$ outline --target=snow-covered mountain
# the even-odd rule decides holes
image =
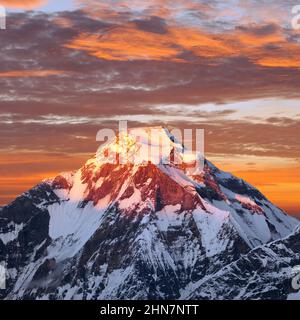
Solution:
[[[275,298],[286,299],[292,291],[288,283],[292,273],[282,276],[295,265],[300,264],[298,220],[294,219],[272,204],[254,187],[230,174],[221,171],[208,161],[204,159],[204,167],[191,171],[184,158],[191,158],[166,128],[154,128],[158,134],[150,142],[158,162],[145,157],[149,142],[146,138],[152,128],[131,129],[128,134],[122,134],[107,143],[77,171],[62,174],[44,181],[0,210],[0,262],[5,261],[7,268],[7,290],[0,290],[0,298],[13,299],[194,299]],[[135,157],[136,163],[129,162],[124,164],[110,162],[112,155],[118,159]],[[184,161],[180,164],[174,161],[174,154]],[[165,158],[171,159],[170,163],[166,163]]]

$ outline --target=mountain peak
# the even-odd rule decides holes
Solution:
[[[181,297],[181,293],[192,294],[195,285],[241,257],[256,247],[284,237],[293,231],[298,222],[275,206],[256,189],[244,181],[220,170],[207,160],[199,167],[197,162],[182,162],[188,150],[173,137],[169,130],[163,127],[133,128],[116,136],[100,147],[96,155],[75,172],[59,174],[56,178],[47,180],[25,193],[0,211],[0,242],[1,252],[8,253],[13,248],[17,253],[19,263],[8,282],[7,296],[18,298],[47,298],[50,291],[56,299],[81,297],[98,298],[156,298],[172,299]],[[15,266],[15,255],[7,254],[6,264]],[[189,164],[197,168],[190,175]]]
[[[223,217],[226,222],[228,217],[244,241],[251,247],[277,239],[291,232],[297,222],[272,204],[254,187],[228,173],[223,172],[208,161],[203,161],[203,166],[199,166],[197,162],[190,162],[192,169],[183,160],[180,164],[175,161],[174,151],[176,149],[179,160],[184,159],[186,149],[172,137],[168,129],[161,127],[133,128],[116,136],[100,147],[96,155],[74,174],[65,174],[58,177],[50,184],[57,196],[73,207],[82,208],[90,206],[96,210],[105,210],[112,207],[117,208],[119,214],[140,216],[163,210],[171,215],[183,212],[203,212],[215,217]],[[150,151],[150,158],[146,155]],[[122,163],[121,158],[127,160]]]
[[[184,166],[188,168],[197,170],[198,174],[203,166],[204,159],[201,152],[194,151],[184,146],[183,141],[185,137],[179,137],[179,140],[170,132],[168,128],[161,126],[155,126],[153,127],[142,127],[129,129],[124,131],[120,131],[118,135],[112,137],[99,148],[95,156],[86,163],[88,165],[92,163],[97,167],[98,167],[105,163],[118,164],[144,165],[150,163],[157,165],[163,164],[170,165]],[[100,140],[107,136],[104,134],[97,138]]]

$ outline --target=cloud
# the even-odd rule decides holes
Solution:
[[[193,56],[212,58],[236,56],[238,52],[236,48],[223,40],[223,36],[217,35],[206,34],[196,29],[190,28],[177,28],[173,27],[165,28],[163,33],[155,32],[150,32],[144,28],[142,29],[133,24],[129,24],[121,27],[114,27],[99,34],[93,34],[83,33],[65,45],[67,48],[86,51],[91,55],[102,59],[109,60],[131,61],[132,60],[163,60],[179,62],[189,62],[188,53]],[[225,36],[226,40],[230,36]]]
[[[140,30],[148,32],[160,34],[164,34],[168,32],[167,29],[165,20],[159,17],[153,16],[151,16],[147,19],[138,19],[133,21],[137,28]]]
[[[0,72],[0,78],[18,78],[37,77],[46,77],[55,75],[59,75],[63,73],[63,71],[55,70],[12,70],[14,71]]]
[[[300,47],[296,40],[291,40],[290,35],[285,33],[284,29],[273,23],[269,24],[241,26],[230,32],[226,31],[210,33],[195,27],[168,26],[163,19],[159,20],[164,29],[154,28],[153,18],[147,21],[122,24],[103,29],[95,33],[81,32],[70,41],[65,44],[66,48],[86,52],[90,55],[104,60],[121,61],[146,60],[184,62],[205,62],[209,64],[220,64],[220,59],[227,60],[237,58],[244,58],[257,65],[269,68],[298,68]],[[208,61],[203,61],[204,57]]]
[[[267,57],[260,59],[256,62],[259,64],[266,67],[271,67],[292,68],[300,68],[300,60],[298,57],[290,58],[270,57]]]
[[[166,0],[133,0],[129,1],[119,0],[110,0],[104,1],[100,0],[77,0],[77,2],[86,13],[93,17],[103,19],[108,19],[116,21],[128,21],[133,18],[142,19],[146,17],[155,16],[162,18],[173,19],[180,15],[193,17],[197,13],[201,13],[212,12],[212,8],[209,2],[214,2],[212,1],[195,1],[173,0],[174,1]]]
[[[1,121],[1,144],[4,149],[25,147],[29,150],[35,138],[37,148],[45,146],[45,140],[51,150],[61,150],[65,148],[72,153],[81,149],[90,152],[95,150],[94,134],[102,126],[114,126],[117,118],[128,116],[136,126],[141,119],[162,124],[165,120],[179,126],[193,125],[203,126],[209,132],[214,132],[207,138],[212,153],[271,155],[279,155],[284,151],[286,157],[299,157],[299,144],[294,137],[300,124],[296,121],[272,119],[267,123],[254,124],[249,121],[234,121],[228,118],[232,111],[206,114],[201,109],[201,104],[208,103],[220,104],[228,102],[270,97],[300,99],[299,87],[300,83],[299,72],[295,65],[282,67],[277,58],[296,59],[300,47],[282,27],[273,23],[251,24],[228,31],[221,29],[214,33],[206,29],[184,26],[176,27],[165,18],[137,17],[128,22],[93,19],[81,10],[72,12],[61,12],[54,15],[25,13],[10,14],[10,28],[1,34],[0,56],[3,68],[0,72],[0,107],[5,116]],[[182,105],[200,106],[189,113]],[[277,62],[270,66],[265,66],[267,57]],[[74,139],[74,136],[86,136],[90,139]],[[179,105],[177,109],[171,109],[171,105]],[[231,141],[230,145],[223,142]]]
[[[2,5],[8,8],[19,9],[24,9],[29,10],[40,7],[47,3],[47,0],[1,0],[0,3]]]
[[[288,28],[291,1],[280,2],[267,0],[257,1],[214,1],[154,0],[138,1],[83,1],[80,9],[52,14],[27,12],[9,14],[9,28],[0,34],[0,57],[1,61],[0,78],[0,113],[1,176],[0,193],[7,202],[18,192],[25,190],[45,177],[60,171],[78,168],[98,147],[95,137],[97,131],[103,127],[116,128],[118,119],[130,118],[130,126],[138,126],[145,123],[161,125],[167,124],[182,128],[204,128],[206,133],[206,152],[214,156],[230,159],[244,154],[247,163],[256,162],[263,157],[271,161],[275,157],[282,159],[282,165],[287,166],[295,159],[300,159],[298,133],[300,129],[299,119],[286,112],[284,116],[276,114],[280,102],[289,99],[300,99],[299,54],[300,47],[297,34]],[[261,100],[273,97],[274,105],[263,118],[258,107],[253,109],[253,116],[241,117],[232,108],[224,110],[222,103]],[[205,109],[202,104],[214,104],[214,110]],[[280,191],[291,190],[292,186],[282,185]],[[264,188],[272,188],[272,181],[266,181]],[[17,1],[29,9],[29,2]],[[249,171],[255,166],[246,166]],[[286,181],[293,180],[290,174]],[[288,205],[295,207],[295,202]]]
[[[101,59],[126,61],[131,60],[152,60],[173,59],[175,61],[180,52],[165,36],[158,34],[150,33],[131,28],[121,27],[120,28],[116,27],[101,35],[95,34],[81,34],[75,39],[66,45],[67,48],[86,51],[91,55]]]

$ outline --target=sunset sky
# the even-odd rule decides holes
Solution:
[[[70,0],[64,1],[52,0],[0,0],[7,13],[6,30],[0,30],[0,204],[5,204],[43,179],[61,172],[79,168],[97,149],[96,134],[99,129],[116,127],[119,119],[128,120],[130,126],[171,125],[182,128],[205,128],[205,156],[222,169],[233,173],[259,188],[270,200],[290,213],[300,216],[300,31],[292,28],[292,8],[298,1],[246,0],[121,0]]]

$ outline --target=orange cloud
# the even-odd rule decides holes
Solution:
[[[58,75],[62,74],[64,72],[57,70],[13,70],[15,71],[0,72],[0,78],[6,78],[31,77],[45,77],[49,76]]]
[[[121,27],[114,29],[101,37],[90,35],[90,47],[80,48],[80,37],[67,45],[80,50],[87,50],[91,55],[108,60],[165,60],[178,61],[178,56],[187,51],[200,58],[218,58],[236,56],[244,57],[256,64],[268,68],[281,67],[299,68],[299,44],[294,41],[287,29],[282,27],[287,20],[285,11],[281,3],[273,3],[269,5],[255,1],[242,1],[233,7],[228,4],[220,7],[211,1],[157,0],[134,0],[130,1],[122,0],[111,1],[85,0],[76,0],[81,4],[84,11],[90,16],[120,25],[126,24],[124,35]],[[139,20],[146,20],[153,16],[161,18],[168,26],[168,34],[163,35],[159,38],[154,34],[147,34],[135,29],[134,25],[128,26],[128,21]],[[226,31],[217,25],[211,33],[206,33],[199,29],[209,21],[218,21],[221,17],[226,18],[231,17],[234,28]],[[93,50],[91,42],[96,42],[98,50]],[[198,28],[185,27],[198,24]],[[297,52],[290,54],[294,46]],[[140,39],[146,43],[136,43]],[[131,49],[127,56],[126,52],[127,49]],[[124,41],[126,45],[122,43],[122,35]],[[194,24],[189,24],[190,20]],[[185,61],[182,57],[180,61]]]
[[[228,44],[218,35],[205,34],[196,29],[188,28],[172,28],[170,31],[170,37],[177,45],[181,46],[183,50],[187,50],[193,52],[195,55],[205,57],[214,57],[229,56],[237,53],[236,49]]]
[[[217,36],[212,36],[191,28],[169,28],[167,34],[159,34],[136,29],[131,24],[126,27],[117,27],[112,29],[103,35],[93,34],[81,34],[65,46],[68,48],[86,51],[91,55],[100,58],[108,60],[162,60],[185,61],[178,56],[188,50],[198,56],[207,57],[219,57],[231,55],[236,53],[236,49],[228,45]]]
[[[237,40],[239,40],[239,42],[247,46],[253,46],[257,47],[265,45],[272,44],[278,42],[285,41],[282,35],[280,34],[278,34],[270,35],[262,37],[253,35],[245,34],[240,34],[237,36]]]
[[[118,27],[111,30],[107,33],[103,35],[87,34],[82,34],[70,43],[66,44],[67,49],[68,48],[87,51],[91,55],[100,58],[110,60],[158,60],[173,59],[177,60],[177,57],[180,51],[168,37],[164,35],[151,33],[142,31],[128,27],[124,27],[118,28]]]
[[[256,62],[259,64],[266,67],[274,67],[293,68],[300,68],[300,59],[297,57],[293,58],[277,57],[267,57],[260,59]]]
[[[281,28],[272,25],[263,27],[256,27],[238,30],[232,33],[219,33],[213,34],[202,31],[196,28],[166,26],[163,33],[150,32],[146,30],[140,30],[134,23],[129,23],[124,26],[112,28],[108,31],[100,35],[84,33],[81,34],[65,45],[67,48],[85,51],[91,55],[102,59],[111,60],[127,61],[134,60],[162,60],[188,62],[183,58],[183,54],[190,53],[199,58],[224,58],[236,56],[242,56],[246,57],[254,63],[266,67],[284,67],[299,68],[299,61],[300,45],[296,43],[290,42],[286,39]]]
[[[19,9],[28,9],[28,10],[36,8],[41,6],[47,3],[47,1],[45,0],[0,0],[0,4],[8,8]]]

